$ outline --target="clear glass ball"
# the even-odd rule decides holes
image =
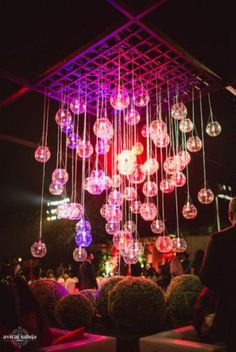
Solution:
[[[167,174],[172,174],[176,172],[177,170],[177,165],[175,156],[170,156],[168,157],[167,157],[163,164],[163,167],[164,169]]]
[[[174,189],[174,184],[173,180],[169,179],[163,179],[160,183],[160,190],[164,193],[171,193]]]
[[[214,198],[214,194],[211,189],[207,188],[202,188],[198,193],[198,199],[200,203],[205,204],[209,204],[213,202]]]
[[[72,149],[76,149],[78,146],[81,139],[79,135],[75,133],[70,133],[67,137],[66,141],[67,145],[68,148]]]
[[[133,243],[131,243],[124,251],[122,254],[123,254],[123,258],[125,263],[128,264],[136,264],[138,262],[140,254],[139,250],[135,244]]]
[[[101,207],[100,212],[101,216],[105,218],[108,213],[112,207],[113,206],[109,204],[105,204]]]
[[[145,175],[149,175],[149,176],[154,174],[159,168],[159,164],[157,160],[153,158],[149,158],[151,159],[146,160],[144,164],[143,165],[143,171],[147,174]]]
[[[145,125],[142,126],[141,131],[142,136],[146,138],[150,136],[150,130],[149,126],[145,124]]]
[[[150,99],[148,92],[144,87],[141,87],[135,91],[134,94],[134,104],[139,107],[143,107],[147,105]]]
[[[177,171],[171,175],[170,178],[173,182],[175,187],[183,187],[186,183],[186,177],[184,173],[180,171]]]
[[[82,216],[83,218],[84,213],[84,209],[82,205],[79,203],[68,203],[68,212],[69,214],[68,219],[73,220],[80,220]]]
[[[106,221],[110,223],[118,223],[122,220],[123,214],[120,208],[114,206],[110,206],[112,207],[107,208],[105,216]]]
[[[185,166],[186,168],[186,161],[178,154],[174,156],[175,160],[176,166],[177,171],[181,171],[184,170]]]
[[[123,229],[125,230],[123,231],[128,231],[132,233],[134,233],[136,231],[137,227],[135,222],[131,220],[127,220],[124,224]]]
[[[119,230],[120,230],[120,224],[118,223],[107,223],[105,226],[106,232],[110,235],[114,235],[115,232]]]
[[[116,175],[113,175],[111,179],[112,181],[112,187],[114,188],[118,188],[120,187],[122,182],[121,177],[119,174],[114,174]]]
[[[130,210],[133,212],[131,213],[138,214],[140,213],[140,209],[142,205],[141,201],[137,200],[133,200],[135,201],[131,201],[130,206]]]
[[[173,251],[177,253],[181,253],[185,252],[187,248],[187,244],[186,242],[183,238],[177,237],[175,238],[172,239],[173,248],[172,246]]]
[[[142,183],[145,179],[146,178],[146,174],[147,173],[143,172],[143,166],[138,164],[136,164],[135,168],[132,174],[127,176],[128,181],[131,183],[138,184]]]
[[[103,155],[109,152],[110,148],[110,142],[108,140],[102,139],[98,139],[96,144],[95,146],[95,150],[98,155]]]
[[[104,188],[105,190],[109,190],[112,186],[112,180],[109,176],[105,176],[104,183]]]
[[[158,188],[156,183],[153,181],[148,181],[144,183],[142,189],[143,194],[147,197],[152,197],[156,196],[158,192]]]
[[[89,158],[93,153],[93,147],[90,141],[82,140],[81,141],[80,140],[76,149],[77,154],[82,158]]]
[[[108,203],[113,206],[118,207],[116,206],[121,206],[123,203],[123,194],[119,191],[115,189],[116,190],[111,191],[108,196]]]
[[[84,247],[88,247],[92,242],[92,236],[90,232],[84,230],[80,230],[80,231],[76,233],[75,237],[75,241],[78,247],[79,246]]]
[[[135,109],[131,107],[127,112],[125,116],[125,120],[128,125],[136,125],[138,124],[140,120],[140,116],[139,112]]]
[[[221,132],[222,129],[220,124],[216,121],[212,121],[208,123],[206,127],[206,132],[209,136],[214,137],[218,136]]]
[[[157,120],[152,121],[150,125],[150,135],[152,139],[155,139],[161,136],[166,134],[167,132],[167,127],[166,123],[162,120],[157,119]]]
[[[156,220],[154,220],[151,224],[151,229],[153,233],[155,233],[159,234],[163,232],[164,232],[165,228],[165,225],[163,221],[158,219]]]
[[[73,259],[77,262],[84,262],[82,261],[86,260],[87,256],[87,251],[82,247],[77,247],[79,248],[75,248],[73,252]]]
[[[75,114],[78,115],[82,113],[84,113],[86,107],[84,99],[81,97],[73,97],[70,103],[70,107],[71,111]]]
[[[144,253],[144,245],[140,242],[138,240],[134,240],[136,241],[133,241],[133,245],[135,253],[137,253],[139,257],[143,255]]]
[[[171,110],[171,116],[175,119],[180,120],[186,118],[187,114],[187,109],[185,105],[181,102],[177,103],[176,103],[172,105]]]
[[[119,111],[124,109],[127,108],[130,102],[130,100],[128,92],[123,88],[119,86],[118,87],[114,89],[110,98],[110,103],[111,105],[114,109]]]
[[[137,197],[137,190],[133,187],[126,187],[124,190],[123,194],[124,198],[128,201],[132,201],[136,199]]]
[[[36,162],[37,161],[43,163],[47,162],[50,158],[51,154],[49,148],[46,146],[38,146],[36,150],[35,149],[35,154],[34,154]]]
[[[68,182],[69,176],[67,170],[62,168],[57,168],[59,169],[55,169],[52,174],[52,182],[55,183],[62,185],[64,185]]]
[[[45,256],[47,252],[47,249],[46,245],[43,241],[39,240],[35,242],[34,242],[32,246],[31,247],[31,253],[33,257],[37,258],[41,258]]]
[[[187,141],[187,149],[191,152],[196,152],[200,151],[202,147],[202,143],[199,137],[197,136],[191,136],[193,137],[189,137]]]
[[[158,136],[154,138],[152,138],[152,140],[156,147],[160,148],[164,148],[168,146],[170,142],[170,138],[168,134],[167,133],[163,133]]]
[[[169,236],[163,235],[164,236],[159,236],[156,241],[156,246],[157,250],[161,253],[167,253],[171,251],[173,246],[171,238]]]
[[[194,126],[193,127],[193,122],[188,118],[184,118],[180,121],[179,125],[179,129],[184,133],[188,133],[192,131]]]
[[[51,182],[49,186],[49,192],[53,195],[60,195],[62,194],[64,190],[64,186],[63,185],[52,182]]]
[[[129,245],[133,240],[133,237],[131,232],[122,230],[118,230],[120,231],[115,232],[113,236],[113,243],[116,249],[120,250],[125,249],[125,247]]]
[[[141,155],[143,153],[144,149],[143,145],[141,144],[143,143],[137,142],[133,145],[135,146],[132,146],[132,149],[131,149],[134,154],[137,155]]]
[[[57,207],[57,214],[58,218],[62,219],[66,219],[68,218],[70,214],[69,212],[68,203],[62,203],[64,204],[59,204]]]
[[[84,219],[83,217],[81,220],[76,223],[76,232],[81,232],[79,231],[85,230],[87,232],[91,232],[91,225],[89,221]]]
[[[100,118],[94,123],[93,127],[93,131],[96,136],[101,139],[108,140],[112,139],[114,134],[114,130],[111,122],[106,118]]]
[[[154,203],[143,203],[140,208],[140,214],[142,218],[146,221],[153,221],[157,215],[157,209]]]
[[[64,125],[63,123],[60,127],[62,132],[66,134],[69,134],[73,132],[74,130],[74,125],[72,124],[69,125],[67,124]]]
[[[183,217],[189,220],[189,219],[193,219],[196,218],[197,214],[197,208],[189,201],[187,201],[185,205],[184,205],[182,209],[182,213]]]
[[[55,120],[58,125],[60,126],[64,125],[63,126],[69,125],[68,126],[72,124],[72,116],[69,110],[65,109],[59,109],[56,114],[55,116]]]
[[[100,195],[104,190],[104,183],[99,181],[99,179],[98,178],[88,177],[85,179],[84,188],[84,189],[88,191],[90,194],[95,195]]]
[[[178,155],[182,160],[182,161],[185,166],[189,164],[191,161],[191,156],[188,151],[181,151],[177,153],[179,154]]]

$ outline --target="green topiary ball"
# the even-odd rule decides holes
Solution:
[[[82,327],[88,327],[91,322],[94,312],[92,304],[89,299],[79,293],[78,295],[69,295],[62,298],[57,302],[55,309],[55,315],[58,322],[62,328],[70,329],[74,329]]]
[[[42,312],[46,319],[49,325],[54,326],[56,323],[54,309],[55,311],[55,306],[57,302],[61,298],[67,295],[68,295],[68,291],[60,284],[53,280],[47,279],[41,279],[43,280],[38,280],[31,283],[30,287],[32,291],[40,305]]]
[[[164,292],[162,290],[158,285],[149,279],[134,277],[127,277],[116,285],[109,295],[109,313],[119,331],[131,333],[139,333],[156,332],[161,330],[166,320],[167,314],[167,309]]]
[[[202,288],[202,284],[199,278],[194,275],[185,274],[176,277],[172,279],[170,284],[167,289],[166,293],[167,301],[170,311],[171,315],[176,319],[188,321],[193,319],[194,307],[195,302],[197,297],[199,293]]]
[[[97,309],[99,313],[104,319],[108,319],[109,318],[108,311],[108,297],[109,293],[114,287],[117,283],[124,279],[124,277],[122,276],[115,276],[108,278],[99,290],[98,289],[96,303]]]
[[[92,304],[94,308],[94,312],[96,310],[96,306],[97,290],[95,289],[83,289],[85,290],[81,290],[80,293],[82,295],[89,299],[89,300]]]

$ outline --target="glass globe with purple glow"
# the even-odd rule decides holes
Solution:
[[[82,158],[89,158],[93,153],[93,147],[90,141],[86,140],[80,140],[76,149],[77,154]]]
[[[47,162],[50,158],[51,154],[49,148],[46,146],[38,146],[36,150],[35,151],[35,155],[34,153],[35,159],[35,160],[41,163],[43,163]]]
[[[80,231],[84,230],[88,232],[91,232],[91,225],[89,221],[84,219],[83,217],[81,220],[76,223],[76,232],[80,232]]]
[[[52,182],[55,183],[62,185],[64,185],[68,182],[69,176],[67,170],[63,168],[58,168],[54,170],[52,174]]]
[[[110,142],[108,140],[102,139],[98,139],[96,144],[95,146],[95,150],[98,155],[103,155],[109,152],[110,148]]]
[[[84,262],[82,261],[86,260],[87,256],[87,252],[84,248],[80,246],[80,247],[74,249],[73,254],[73,259],[77,262]]]
[[[164,232],[165,228],[165,225],[163,221],[158,219],[156,220],[154,220],[151,224],[151,229],[153,233],[155,233],[159,234],[163,232]]]
[[[156,204],[149,202],[151,203],[143,203],[140,208],[140,214],[142,218],[146,221],[153,221],[157,215],[157,209],[155,205]]]
[[[214,199],[214,194],[210,188],[202,188],[198,193],[198,199],[200,203],[208,205],[206,204],[208,204],[212,203]]]
[[[71,132],[73,133],[70,133],[67,137],[66,141],[67,145],[68,148],[72,149],[76,149],[78,147],[79,143],[79,142],[81,139],[79,135],[75,133]]]
[[[128,125],[136,125],[138,124],[140,120],[140,116],[139,112],[135,109],[131,107],[127,112],[125,116],[125,120]]]
[[[72,121],[72,116],[69,110],[65,109],[59,109],[56,114],[55,116],[55,120],[58,125],[60,126],[71,125]]]
[[[31,253],[33,257],[37,258],[41,258],[45,256],[47,252],[47,248],[45,243],[41,240],[37,240],[39,241],[34,242],[32,246],[31,247]]]
[[[75,241],[78,247],[79,246],[84,247],[88,247],[92,242],[92,237],[91,233],[85,230],[80,230],[80,231],[76,233],[75,237]]]
[[[129,94],[128,93],[124,88],[119,85],[118,87],[114,89],[111,95],[110,99],[110,103],[111,105],[114,109],[119,111],[124,109],[127,108],[130,102]]]
[[[164,236],[159,236],[156,241],[156,246],[157,250],[161,253],[167,253],[171,251],[173,246],[173,245],[172,241],[170,237],[166,235],[162,235]]]
[[[66,134],[69,134],[73,132],[74,130],[74,126],[73,124],[67,125],[69,124],[62,124],[60,127],[62,132]]]
[[[83,97],[79,96],[81,97],[73,97],[70,103],[70,109],[74,114],[78,115],[82,113],[84,113],[86,107],[85,102],[83,98]]]
[[[100,118],[94,123],[93,130],[94,134],[99,138],[101,139],[108,140],[112,139],[114,134],[114,130],[112,125],[110,121],[106,118]]]
[[[173,104],[171,108],[171,115],[174,119],[179,120],[186,118],[187,114],[187,109],[185,105],[181,102],[176,102],[178,103]]]
[[[111,205],[116,207],[117,206],[121,206],[123,203],[123,194],[119,191],[115,189],[116,190],[111,191],[108,196],[108,203]]]
[[[49,192],[53,195],[60,195],[62,194],[64,190],[64,186],[60,184],[52,182],[51,181],[49,188]]]

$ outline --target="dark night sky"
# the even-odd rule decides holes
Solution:
[[[6,0],[0,2],[0,39],[1,45],[0,68],[6,70],[31,82],[41,73],[79,48],[103,33],[111,26],[123,23],[127,20],[104,0],[94,0],[85,2],[73,0],[30,1],[24,0]],[[153,25],[159,28],[168,36],[216,72],[228,83],[236,84],[236,53],[233,2],[228,1],[217,4],[212,0],[183,0],[175,2],[169,1],[146,18]],[[34,159],[34,149],[26,146],[7,141],[0,137],[1,162],[0,217],[0,256],[13,255],[28,255],[30,246],[36,237],[38,225],[41,182],[41,169]],[[221,135],[217,139],[206,138],[208,181],[215,190],[218,183],[230,184],[236,194],[235,142],[236,138],[236,99],[229,92],[222,90],[212,95],[213,112],[223,128]],[[35,92],[30,92],[18,100],[0,110],[0,133],[38,144],[40,140],[43,110],[43,97]],[[48,246],[52,253],[50,258],[59,259],[63,253],[70,255],[73,247],[72,237],[68,223],[60,227],[55,224],[48,231]],[[213,224],[215,217],[214,204],[206,208],[198,206],[199,218],[191,223],[181,220],[183,228],[189,228],[192,232],[196,227]],[[104,231],[104,224],[98,214],[99,204],[94,211],[94,200],[88,197],[88,213],[97,236],[101,241]],[[201,168],[201,156],[197,155],[193,157],[191,171],[193,200],[196,200],[196,193],[201,185],[198,175]],[[0,101],[18,89],[18,85],[0,77]],[[54,142],[55,136],[54,115],[59,103],[51,102],[50,109],[49,145]],[[156,1],[141,1],[130,0],[120,2],[138,10]],[[50,172],[54,166],[53,160],[47,166],[46,184],[49,182]],[[141,221],[140,226],[143,235],[150,235],[150,230]],[[173,196],[167,199],[167,210],[173,207]],[[170,230],[176,220],[170,219]],[[97,202],[102,204],[102,198]],[[221,204],[224,212],[225,205]]]

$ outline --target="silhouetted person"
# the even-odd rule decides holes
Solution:
[[[85,261],[80,265],[79,270],[79,288],[80,290],[92,288],[92,289],[96,289],[98,288],[97,284],[96,277],[94,269],[92,262],[94,258],[93,254],[91,253],[89,253]]]
[[[230,201],[229,206],[228,215],[232,226],[211,235],[209,241],[201,272],[200,277],[204,284],[215,292],[218,298],[218,302],[215,315],[215,320],[220,322],[216,325],[218,326],[218,331],[222,334],[224,330],[227,343],[227,351],[232,352],[236,351],[235,325],[236,313],[236,301],[235,297],[236,293],[236,284],[235,280],[236,274],[236,262],[235,258],[236,238],[236,196]],[[218,334],[216,337],[222,338]]]
[[[62,277],[64,274],[65,269],[63,263],[60,263],[59,267],[57,268],[56,273],[57,278]]]
[[[159,280],[158,280],[160,285],[165,289],[169,285],[171,278],[170,268],[170,264],[168,258],[166,258],[165,261],[165,263],[160,266],[160,273]]]
[[[170,262],[170,272],[172,277],[175,277],[183,274],[183,269],[182,265],[178,256],[177,255],[173,257]]]
[[[156,269],[154,268],[152,262],[151,264],[150,262],[149,267],[147,270],[147,277],[151,277],[152,278],[157,275]]]
[[[137,276],[135,277],[140,276],[141,276],[142,270],[142,268],[140,263],[139,261],[135,264],[131,265],[131,275],[133,276]]]
[[[199,276],[203,261],[204,257],[204,250],[202,249],[200,249],[196,251],[195,256],[193,262],[191,266],[191,274],[198,276]]]
[[[183,271],[184,274],[190,274],[191,270],[191,261],[189,259],[189,254],[186,252],[184,252],[182,256],[181,263],[182,263]]]

